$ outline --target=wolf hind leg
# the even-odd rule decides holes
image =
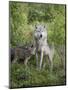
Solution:
[[[50,67],[50,72],[54,71],[53,70],[53,61],[51,56],[49,56],[49,67],[50,65],[49,69]]]

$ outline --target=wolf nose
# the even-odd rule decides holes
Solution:
[[[42,37],[42,34],[39,36]]]

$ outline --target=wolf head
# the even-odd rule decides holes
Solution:
[[[32,43],[32,46],[31,44],[29,48],[28,48],[31,54],[31,55],[35,55],[35,49],[36,49],[34,45]]]
[[[38,39],[43,39],[47,38],[47,31],[45,26],[43,25],[35,25],[35,29],[34,33],[35,39],[40,40]]]

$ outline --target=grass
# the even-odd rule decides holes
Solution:
[[[66,84],[65,77],[65,71],[62,66],[60,59],[61,58],[56,58],[58,57],[57,55],[54,59],[54,64],[53,71],[51,74],[48,67],[48,63],[46,61],[47,64],[45,68],[40,71],[36,69],[35,58],[33,57],[30,59],[27,67],[23,66],[25,65],[20,63],[11,64],[10,71],[10,88],[14,88],[27,87],[42,86],[48,86],[61,85],[65,85]]]

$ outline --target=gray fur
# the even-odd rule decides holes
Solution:
[[[27,65],[28,61],[31,57],[33,55],[34,55],[35,50],[34,52],[34,46],[28,45],[30,46],[26,45],[28,46],[23,46],[19,47],[19,46],[15,48],[15,54],[13,63],[16,63],[18,59],[19,61],[21,58],[22,62],[24,62],[25,65]]]
[[[51,70],[53,66],[52,58],[53,60],[54,51],[54,47],[52,47],[50,48],[47,41],[47,30],[45,26],[43,25],[37,25],[35,26],[34,35],[34,39],[35,39],[34,43],[36,47],[36,60],[37,68],[41,69],[42,68],[43,56],[44,56],[48,55],[51,66]],[[40,64],[39,61],[39,53],[37,52],[40,52]]]

